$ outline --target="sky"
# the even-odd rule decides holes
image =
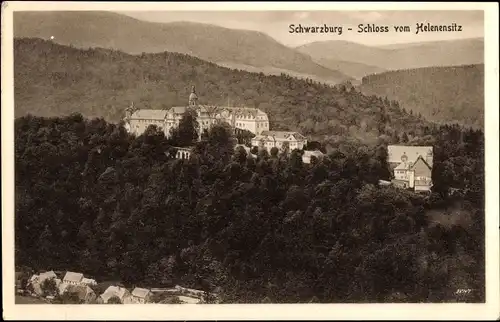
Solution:
[[[293,47],[316,41],[335,40],[351,41],[372,46],[376,46],[393,44],[484,37],[484,20],[483,11],[373,11],[323,11],[154,11],[138,11],[118,12],[141,20],[157,22],[163,22],[186,21],[212,24],[228,28],[252,30],[263,32],[285,45]],[[342,33],[316,34],[290,33],[290,24],[306,26],[342,26]],[[455,23],[462,26],[462,32],[437,32],[415,33],[417,23],[437,25],[451,25]],[[358,24],[382,26],[389,26],[389,32],[379,33],[358,33]],[[393,26],[408,25],[411,29],[410,33],[395,33]],[[347,31],[350,27],[353,31]]]

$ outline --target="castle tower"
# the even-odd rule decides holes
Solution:
[[[198,104],[198,96],[196,95],[195,86],[192,86],[192,90],[190,95],[189,96],[189,106],[192,107],[197,106]]]
[[[135,103],[131,102],[131,105],[125,109],[125,119],[128,121],[131,117],[134,112],[134,104]]]

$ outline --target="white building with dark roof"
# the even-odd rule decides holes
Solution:
[[[303,156],[302,155],[303,163],[307,164],[311,163],[311,158],[316,158],[317,160],[321,160],[324,156],[324,154],[320,151],[319,150],[309,151],[305,150]]]
[[[74,285],[78,285],[81,284],[84,277],[85,276],[81,273],[78,273],[67,271],[63,279],[63,283]]]
[[[252,140],[252,145],[257,146],[266,150],[270,151],[271,148],[275,147],[281,150],[282,149],[288,146],[289,151],[296,149],[302,150],[306,144],[307,146],[307,140],[304,136],[297,132],[277,131],[270,131],[266,130],[261,132],[260,135],[255,136]]]
[[[151,297],[153,293],[148,289],[136,287],[131,293],[131,296],[126,299],[124,303],[125,304],[143,304],[148,303],[151,301]]]
[[[131,133],[137,135],[143,134],[150,125],[156,125],[168,137],[172,128],[178,127],[183,115],[190,110],[196,113],[197,128],[200,136],[206,130],[208,131],[213,125],[223,121],[230,124],[233,129],[247,130],[255,134],[259,134],[263,131],[269,130],[269,120],[266,113],[256,108],[202,105],[198,103],[198,97],[193,86],[192,92],[189,97],[189,102],[187,106],[175,106],[168,109],[137,109],[132,106],[126,109],[125,124],[125,128]]]
[[[34,293],[35,293],[40,296],[43,295],[42,284],[47,280],[53,279],[55,282],[57,288],[61,284],[61,280],[58,279],[57,276],[54,271],[49,271],[38,274],[35,274],[29,279],[28,284],[32,286],[33,288]]]
[[[425,192],[430,191],[432,184],[433,150],[433,146],[399,146],[393,145],[388,147],[388,164],[392,167],[394,174],[393,184],[403,188],[410,188],[417,192]]]
[[[131,296],[130,291],[123,287],[117,286],[109,286],[105,291],[105,292],[100,295],[98,301],[102,303],[108,303],[109,299],[113,297],[117,297],[121,302],[122,304],[128,301],[129,301],[129,297]]]
[[[403,162],[415,162],[420,155],[429,165],[431,168],[433,165],[433,146],[415,146],[393,145],[389,145],[387,149],[388,151],[388,163],[394,168]]]

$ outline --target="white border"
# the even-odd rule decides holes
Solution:
[[[499,276],[499,260],[498,155],[498,101],[498,56],[498,3],[448,3],[385,2],[369,3],[342,2],[338,3],[312,2],[278,2],[214,3],[202,2],[168,3],[68,2],[3,2],[2,7],[2,173],[2,195],[3,315],[3,319],[34,319],[47,320],[60,319],[117,320],[121,319],[162,320],[211,319],[244,319],[248,320],[263,319],[287,320],[306,319],[326,320],[339,319],[436,319],[450,319],[465,320],[496,319],[500,317]],[[67,305],[14,305],[14,233],[14,195],[13,98],[13,12],[23,10],[49,11],[54,10],[110,10],[114,11],[181,10],[211,11],[244,10],[260,11],[267,10],[485,10],[485,79],[486,191],[486,304],[304,304],[280,305],[276,304],[214,305],[137,305],[110,306],[96,305],[75,306]]]

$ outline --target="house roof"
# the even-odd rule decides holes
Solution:
[[[171,112],[175,114],[183,114],[187,111],[188,107],[184,106],[174,106],[167,110],[166,112]]]
[[[63,292],[66,292],[75,293],[78,295],[79,299],[84,300],[86,299],[88,295],[94,293],[94,292],[90,287],[82,285],[76,285],[66,284],[66,285],[63,290]]]
[[[254,140],[266,139],[285,140],[304,140],[305,138],[304,136],[297,132],[279,131],[262,131],[261,134],[255,137]]]
[[[166,110],[154,109],[138,109],[132,114],[131,118],[134,119],[162,120],[165,119],[167,112]]]
[[[418,161],[420,161],[424,163],[429,169],[432,169],[432,166],[421,156],[420,155],[414,163],[412,168],[414,168]]]
[[[180,295],[179,294],[178,299],[181,301],[187,304],[196,304],[200,302],[200,299],[192,297]]]
[[[424,162],[423,163],[430,169],[432,168],[420,154],[415,161],[416,162],[402,162],[397,166],[393,169],[396,170],[413,170],[418,161]]]
[[[81,282],[83,278],[83,274],[82,273],[78,273],[67,271],[63,279],[63,281],[75,282],[77,283]]]
[[[238,107],[224,107],[229,110],[237,116],[250,116],[254,117],[259,116],[266,116],[266,114],[262,111],[256,108]]]
[[[180,291],[191,292],[189,293],[198,294],[203,294],[204,292],[205,291],[195,289],[187,288],[177,285],[176,284],[175,289],[176,289]]]
[[[318,150],[311,151],[307,150],[304,150],[304,152],[303,156],[308,157],[313,156],[320,157],[325,155],[320,151]]]
[[[399,165],[394,168],[394,170],[410,170],[413,165],[413,163],[411,162],[401,162]]]
[[[116,296],[122,300],[128,295],[131,293],[126,289],[122,287],[116,286],[109,286],[104,293],[100,295],[104,302],[107,302],[111,297]]]
[[[83,278],[81,282],[87,284],[94,284],[97,282],[93,279],[85,278]]]
[[[415,146],[393,145],[389,145],[387,149],[388,151],[388,163],[398,163],[402,162],[403,155],[407,155],[407,162],[415,162],[418,157],[421,156],[425,159],[429,154],[431,161],[433,156],[433,146]]]
[[[150,292],[150,290],[148,289],[140,288],[136,287],[132,292],[132,296],[141,298],[145,298]]]
[[[67,291],[66,290],[70,284],[69,284],[62,282],[61,284],[60,282],[58,286],[59,294],[62,294]]]
[[[40,273],[39,276],[39,281],[41,282],[45,280],[45,279],[49,279],[52,278],[57,279],[57,276],[54,271],[47,271],[49,272]]]

